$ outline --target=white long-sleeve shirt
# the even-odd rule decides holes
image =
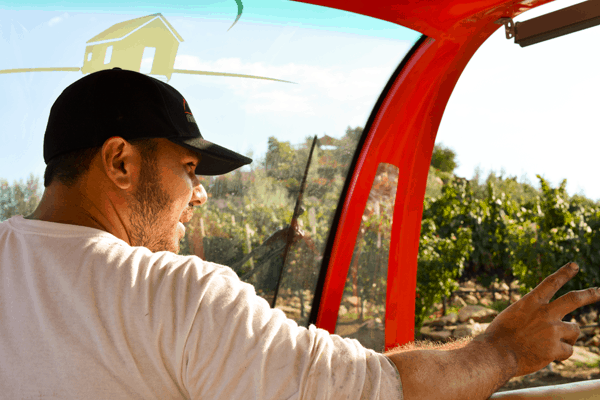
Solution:
[[[312,326],[308,329],[300,327],[257,295],[251,285],[242,282],[230,268],[203,261],[195,256],[180,256],[170,252],[153,253],[145,247],[133,247],[107,232],[87,227],[30,220],[17,216],[0,224],[0,399],[378,399],[402,399],[401,381],[396,368],[387,357],[362,347],[356,340],[342,338]]]

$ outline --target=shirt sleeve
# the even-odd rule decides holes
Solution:
[[[186,389],[191,399],[370,399],[403,399],[402,388],[398,370],[386,356],[367,349],[354,339],[345,339],[313,326],[306,328],[300,327],[280,310],[270,308],[267,302],[255,294],[253,286],[242,282],[230,268],[218,267],[214,271],[198,278],[198,309],[184,348],[182,378]]]

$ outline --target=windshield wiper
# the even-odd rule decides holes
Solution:
[[[273,297],[271,307],[275,308],[276,302],[285,264],[298,227],[297,222],[298,218],[301,213],[301,204],[306,184],[309,168],[314,150],[317,140],[316,134],[313,140],[301,185],[299,193],[292,218],[289,226],[287,232],[286,245],[277,283]]]

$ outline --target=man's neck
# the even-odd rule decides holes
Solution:
[[[105,231],[129,243],[131,243],[121,220],[115,210],[104,210],[104,214],[90,197],[91,194],[84,193],[76,188],[68,188],[62,185],[52,185],[46,189],[38,206],[32,214],[24,217],[29,220],[36,220],[89,227]],[[108,198],[102,200],[102,204],[111,204]],[[109,218],[108,213],[114,211],[114,218]],[[97,196],[91,195],[99,198],[102,197],[102,193]]]

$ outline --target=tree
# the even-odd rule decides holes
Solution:
[[[21,180],[13,182],[12,186],[5,180],[0,178],[0,221],[4,221],[16,215],[21,215],[25,216],[31,214],[35,209],[40,201],[41,195],[39,188],[39,178],[31,174],[25,183]]]
[[[458,165],[456,159],[456,153],[451,149],[441,144],[436,144],[432,155],[431,164],[433,167],[441,171],[451,173],[456,169]]]

